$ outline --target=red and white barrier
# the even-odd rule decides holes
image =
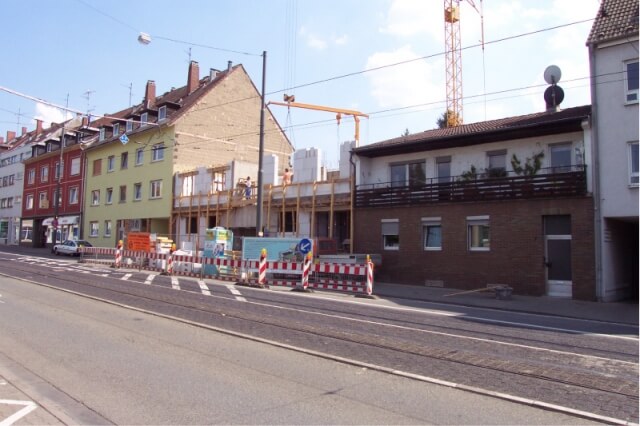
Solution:
[[[307,290],[309,283],[309,276],[311,267],[312,255],[313,254],[309,253],[305,256],[302,277],[302,286],[303,290]]]
[[[261,253],[259,261],[258,284],[259,286],[263,286],[266,285],[266,278],[267,264],[266,260],[267,254],[267,250],[263,248],[261,251]]]
[[[373,273],[374,265],[372,261],[371,260],[369,255],[367,255],[366,264],[366,291],[367,295],[371,296],[372,295],[373,287]]]
[[[115,252],[115,259],[114,264],[116,268],[120,268],[121,267],[122,259],[122,250],[119,248],[117,248]]]

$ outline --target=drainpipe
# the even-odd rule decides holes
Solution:
[[[591,148],[592,152],[593,186],[592,190],[594,206],[594,235],[595,239],[594,243],[595,267],[596,295],[597,300],[601,302],[604,301],[605,291],[603,280],[602,265],[602,234],[603,230],[602,219],[600,189],[601,183],[599,161],[599,127],[597,119],[597,107],[598,103],[597,99],[596,66],[595,44],[589,44],[590,68],[591,109],[592,129],[592,141]]]
[[[350,153],[349,161],[351,165],[351,188],[350,201],[351,205],[350,218],[350,254],[353,254],[354,242],[355,242],[354,233],[354,224],[355,202],[356,174],[356,166],[353,160],[353,148]]]

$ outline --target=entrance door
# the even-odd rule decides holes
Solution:
[[[544,216],[545,245],[546,287],[548,296],[572,298],[572,292],[571,242],[571,218],[567,215],[560,215],[556,216]]]

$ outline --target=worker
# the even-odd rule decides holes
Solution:
[[[252,188],[252,184],[250,176],[248,176],[245,181],[245,198],[247,199],[251,198]]]
[[[289,185],[292,183],[293,177],[293,173],[287,168],[285,168],[283,176],[283,185]]]

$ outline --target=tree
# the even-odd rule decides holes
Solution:
[[[441,116],[437,120],[436,125],[437,123],[438,128],[442,128],[453,127],[462,123],[459,116],[454,115],[453,111],[449,110],[443,112]]]
[[[408,129],[409,128],[405,128],[405,131],[400,135],[404,137],[411,135],[410,134],[410,133]]]

